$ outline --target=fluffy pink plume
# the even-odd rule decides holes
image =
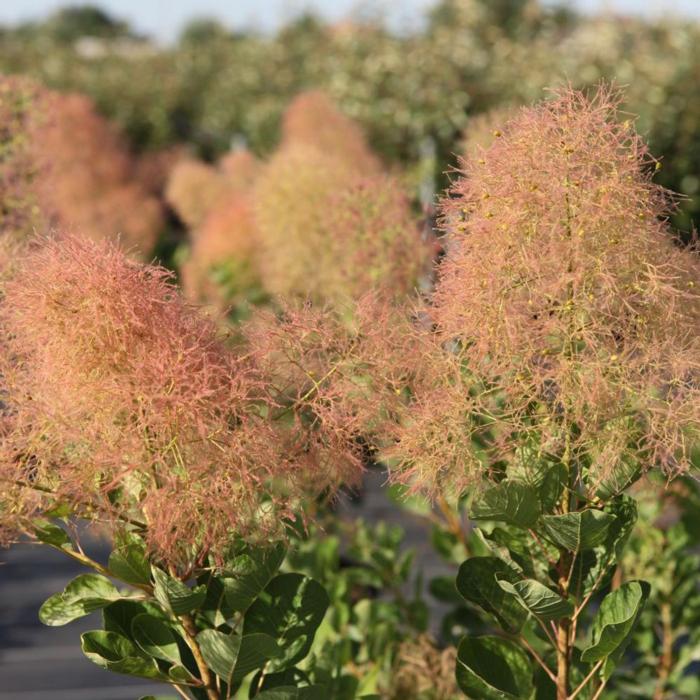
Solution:
[[[302,489],[324,490],[334,479],[325,475],[308,449],[304,431],[279,430],[270,417],[278,407],[265,401],[266,391],[251,357],[234,354],[223,342],[213,324],[181,300],[165,269],[132,263],[115,247],[70,237],[49,241],[21,261],[13,279],[7,284],[2,305],[3,344],[1,353],[4,399],[0,495],[3,528],[18,531],[54,501],[69,502],[77,514],[110,521],[117,528],[127,520],[142,522],[149,545],[159,557],[176,566],[186,566],[208,554],[221,555],[234,536],[279,530],[281,517],[293,506]]]
[[[434,380],[416,393],[392,453],[400,461],[404,477],[421,488],[460,490],[486,477],[494,464],[526,470],[545,456],[578,461],[590,491],[622,463],[644,470],[656,466],[675,474],[688,468],[692,444],[697,444],[700,413],[700,263],[695,252],[677,247],[665,219],[670,199],[651,179],[655,165],[632,125],[617,113],[618,94],[603,87],[590,98],[568,89],[536,107],[525,109],[494,134],[493,144],[468,159],[441,208],[447,246],[429,314],[436,331]]]
[[[284,113],[282,127],[282,148],[292,145],[303,145],[311,147],[340,160],[357,171],[369,175],[381,172],[381,163],[371,151],[360,126],[344,114],[339,109],[325,93],[319,90],[309,90],[298,95],[290,104]]]

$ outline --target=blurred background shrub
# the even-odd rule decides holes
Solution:
[[[187,141],[206,160],[226,152],[234,140],[244,140],[256,155],[268,155],[279,142],[283,111],[294,96],[307,89],[320,88],[366,131],[372,148],[388,163],[414,168],[426,154],[426,139],[434,148],[433,175],[438,181],[460,151],[460,141],[472,118],[494,108],[528,103],[541,97],[543,89],[569,81],[577,88],[610,78],[627,87],[627,111],[639,117],[638,127],[653,151],[666,157],[659,181],[686,196],[675,222],[687,232],[700,215],[697,197],[700,183],[700,97],[696,87],[700,75],[700,23],[678,18],[651,20],[611,15],[582,15],[570,9],[533,0],[439,0],[418,29],[402,34],[393,33],[380,21],[359,20],[330,24],[308,14],[292,19],[274,34],[233,31],[213,19],[196,19],[186,26],[175,43],[163,47],[137,34],[123,22],[95,8],[65,9],[44,21],[1,30],[0,71],[32,75],[51,88],[88,94],[102,113],[119,123],[138,152]],[[317,128],[312,121],[293,128]]]

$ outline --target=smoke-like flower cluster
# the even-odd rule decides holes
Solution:
[[[334,474],[337,483],[352,482],[357,470],[385,440],[386,424],[393,424],[402,406],[404,389],[415,372],[416,357],[422,353],[422,338],[412,332],[412,323],[405,310],[376,294],[369,293],[356,303],[334,308],[318,309],[309,304],[285,307],[280,315],[261,310],[243,329],[249,346],[256,349],[259,359],[259,368],[274,402],[294,408],[312,429],[316,458],[324,467],[324,474]]]
[[[173,168],[168,179],[165,192],[166,200],[186,226],[191,229],[195,228],[200,225],[208,213],[223,199],[227,192],[226,181],[215,168],[203,162],[189,158],[178,162]]]
[[[221,312],[229,308],[239,309],[247,302],[254,302],[264,296],[259,270],[259,248],[256,223],[249,195],[240,193],[230,196],[212,210],[198,229],[192,232],[192,241],[188,259],[182,266],[182,282],[185,293],[191,299],[211,305]]]
[[[368,174],[381,172],[381,165],[377,157],[371,152],[360,126],[342,113],[325,93],[319,90],[311,90],[300,94],[290,103],[283,116],[281,148],[294,144],[312,147],[324,153],[331,154],[345,163],[354,170]]]
[[[369,151],[357,127],[335,109],[321,93],[310,93],[298,97],[285,115],[283,144],[266,165],[256,185],[254,199],[261,246],[261,268],[265,286],[271,293],[289,298],[310,298],[316,301],[345,304],[350,300],[357,300],[370,290],[379,288],[398,297],[412,291],[430,259],[429,247],[422,241],[407,198],[396,178],[381,173],[378,163]]]
[[[400,461],[403,477],[422,487],[460,490],[496,470],[528,469],[543,459],[563,460],[575,466],[590,492],[620,464],[643,469],[659,466],[674,474],[688,467],[690,449],[698,437],[700,413],[700,263],[695,253],[677,246],[664,218],[671,200],[651,179],[655,165],[631,124],[617,113],[617,94],[603,87],[591,98],[569,90],[519,114],[494,134],[493,144],[463,163],[461,175],[442,204],[442,222],[449,244],[428,313],[435,328],[437,370],[432,383],[417,391],[391,454]]]
[[[34,182],[37,176],[36,165],[32,156],[32,146],[29,135],[36,121],[41,118],[36,112],[35,106],[38,96],[38,89],[32,82],[21,78],[0,78],[0,129],[2,133],[2,158],[0,158],[0,199],[2,206],[0,213],[0,235],[5,239],[22,240],[32,233],[34,229],[41,226],[41,214],[34,189]]]
[[[202,209],[192,220],[201,219],[198,225],[189,231],[191,242],[188,258],[182,267],[183,286],[188,298],[214,306],[220,312],[229,309],[243,314],[247,304],[257,302],[265,298],[260,275],[259,238],[253,210],[252,190],[262,164],[247,150],[240,149],[223,156],[216,168],[199,164],[198,168],[207,168],[207,174],[201,182],[205,184],[206,178],[212,178],[213,189],[204,188],[198,204]],[[174,173],[173,186],[178,176]],[[220,193],[212,198],[215,191]]]
[[[216,326],[182,301],[164,269],[130,262],[117,248],[74,237],[48,241],[21,261],[12,280],[7,283],[2,308],[3,417],[0,468],[0,508],[3,529],[19,531],[56,501],[71,504],[78,515],[112,523],[141,522],[146,538],[155,555],[176,566],[186,566],[208,554],[220,557],[236,535],[266,532],[280,528],[280,517],[289,512],[302,490],[323,491],[332,479],[319,469],[314,446],[322,435],[309,436],[291,410],[284,431],[271,419],[276,410],[251,354],[235,355],[218,336]]]
[[[184,158],[175,164],[170,173],[165,192],[166,200],[186,226],[191,230],[197,229],[217,206],[225,206],[230,196],[250,189],[251,184],[255,179],[260,166],[257,160],[249,151],[242,149],[224,156],[218,164],[210,165],[194,158]]]
[[[132,177],[135,164],[120,136],[112,126],[96,112],[92,103],[86,97],[53,93],[22,79],[2,78],[0,85],[2,97],[0,125],[14,146],[3,160],[3,171],[16,173],[4,181],[2,196],[4,207],[11,206],[15,222],[3,221],[2,230],[13,229],[15,238],[26,238],[36,231],[44,232],[53,226],[93,238],[121,239],[126,246],[146,255],[152,250],[163,223],[161,207],[156,198],[149,195]],[[20,210],[16,204],[24,201],[22,222],[16,220]],[[22,192],[11,190],[21,186]]]
[[[398,296],[412,291],[429,258],[428,248],[422,241],[408,201],[395,179],[385,175],[369,176],[349,173],[339,162],[316,150],[299,146],[281,151],[272,159],[257,186],[255,201],[262,250],[261,267],[266,288],[277,295],[341,303],[360,298],[368,290],[381,287]]]

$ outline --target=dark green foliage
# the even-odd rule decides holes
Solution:
[[[86,565],[93,566],[134,588],[120,590],[102,573],[79,575],[64,591],[46,600],[39,615],[46,625],[62,625],[102,608],[104,629],[83,633],[82,648],[89,660],[110,671],[189,688],[195,698],[207,698],[212,691],[223,699],[254,677],[258,679],[250,689],[251,697],[262,696],[264,678],[294,668],[308,653],[330,602],[322,586],[311,578],[297,573],[276,574],[287,550],[283,545],[241,546],[224,569],[209,568],[195,581],[173,575],[150,563],[141,538],[132,533],[120,540],[110,556],[107,570],[84,556]],[[72,550],[72,542],[61,528],[44,522],[37,524],[38,533],[49,545]],[[299,698],[327,697],[319,683],[312,686],[304,675],[290,689],[288,681],[280,691]]]

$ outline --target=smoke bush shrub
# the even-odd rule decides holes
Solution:
[[[260,314],[244,328],[245,343],[230,348],[212,323],[180,298],[164,270],[132,263],[115,248],[72,237],[44,242],[10,269],[1,308],[2,440],[0,444],[0,530],[6,543],[24,533],[57,548],[97,572],[76,580],[41,608],[44,622],[58,625],[102,607],[105,629],[82,636],[85,654],[108,669],[171,683],[183,696],[215,700],[246,692],[253,698],[344,698],[364,693],[342,664],[363,668],[371,649],[380,657],[372,672],[395,671],[385,691],[449,698],[456,688],[433,677],[456,656],[456,683],[469,697],[573,700],[626,692],[636,671],[654,681],[656,694],[683,685],[689,659],[673,650],[677,632],[696,619],[689,523],[644,537],[635,532],[644,474],[664,480],[690,472],[697,460],[700,401],[699,376],[700,266],[695,252],[675,242],[666,222],[673,198],[651,180],[656,167],[630,121],[617,114],[619,95],[604,87],[589,97],[568,89],[492,130],[488,146],[473,145],[440,209],[445,251],[433,293],[407,314],[404,302],[427,256],[396,180],[332,152],[332,137],[322,151],[306,141],[303,99],[290,112],[285,143],[258,175],[256,162],[241,156],[241,190],[216,197],[199,212],[191,263],[233,254],[258,260],[266,288],[283,296],[335,302],[333,311],[290,303]],[[433,496],[442,519],[432,538],[449,561],[461,560],[455,589],[437,581],[433,592],[460,606],[446,623],[450,637],[466,632],[457,649],[441,652],[426,636],[422,602],[397,597],[389,607],[353,604],[350,574],[312,572],[327,550],[305,542],[285,560],[284,541],[317,496],[355,482],[365,463],[382,458],[404,493]],[[90,558],[81,546],[75,519],[106,525],[115,549],[106,565]],[[654,567],[659,540],[684,560],[666,579]],[[216,190],[235,164],[227,160],[201,178]],[[366,572],[407,580],[404,560]],[[335,614],[320,627],[329,599],[311,573],[331,587]],[[663,626],[660,643],[648,642],[656,610]],[[131,585],[132,593],[114,588],[107,576]],[[464,503],[473,526],[466,533],[461,519]],[[311,644],[319,627],[323,653]],[[304,574],[277,572],[291,564]]]
[[[648,591],[648,584],[629,581],[606,595],[592,621],[593,636],[587,648],[576,648],[577,632],[592,614],[586,604],[610,581],[607,577],[636,518],[635,501],[622,492],[647,469],[661,469],[671,476],[688,470],[699,427],[698,350],[700,264],[693,252],[676,247],[665,222],[670,198],[650,180],[654,164],[629,122],[617,119],[617,94],[602,88],[592,98],[570,91],[520,114],[495,133],[494,144],[467,162],[442,207],[442,224],[450,242],[428,313],[434,325],[436,345],[453,363],[452,371],[425,393],[418,391],[391,452],[399,461],[399,473],[415,486],[455,495],[470,486],[477,489],[470,508],[471,518],[495,523],[484,530],[490,556],[467,559],[456,582],[462,595],[493,614],[504,629],[520,635],[520,646],[491,637],[463,640],[459,648],[458,682],[469,695],[487,698],[490,686],[523,698],[533,681],[528,654],[542,667],[544,685],[549,675],[560,700],[574,696],[590,683],[599,696],[618,662]],[[497,677],[497,657],[509,664],[511,679]],[[527,615],[542,627],[536,641],[524,623]],[[482,654],[494,655],[489,669],[478,665]],[[451,429],[436,431],[437,420]]]
[[[252,192],[261,164],[250,152],[243,149],[230,153],[219,161],[217,176],[219,181],[224,183],[225,192],[208,204],[201,223],[190,231],[191,242],[187,258],[181,269],[185,293],[192,299],[209,304],[221,312],[228,310],[239,319],[246,315],[249,304],[256,304],[266,300],[267,296],[262,284],[260,269],[260,240],[253,209]]]
[[[326,153],[303,146],[290,146],[273,155],[255,189],[255,211],[260,233],[262,274],[266,288],[272,293],[289,298],[306,298],[343,305],[364,295],[368,290],[381,288],[384,293],[398,297],[411,292],[416,286],[430,259],[430,248],[421,238],[417,223],[411,213],[410,205],[397,180],[388,175],[363,175]]]
[[[337,343],[328,343],[335,356],[313,380],[324,386],[314,391],[308,409],[324,423],[338,417],[352,439],[370,435],[397,480],[412,490],[436,497],[441,507],[458,507],[464,494],[470,493],[469,517],[478,523],[478,543],[460,569],[456,586],[469,606],[478,608],[501,634],[464,637],[458,649],[457,681],[471,698],[529,698],[534,691],[560,699],[601,696],[624,652],[650,591],[647,582],[611,578],[636,520],[636,499],[625,491],[650,469],[672,478],[691,469],[699,438],[700,264],[694,251],[677,246],[666,222],[672,197],[651,181],[655,166],[629,120],[618,118],[618,93],[603,87],[590,97],[568,89],[535,107],[526,109],[493,133],[493,143],[464,163],[440,211],[446,250],[430,302],[416,309],[409,340],[397,345],[391,333],[374,330],[371,351],[363,359],[365,332],[350,344],[352,363]],[[351,389],[347,400],[335,387],[353,383],[370,387],[374,398],[367,413],[358,408]],[[308,339],[325,323],[313,318],[295,329],[295,320],[279,333]],[[301,350],[303,343],[287,340],[287,346]],[[389,318],[374,311],[381,324]]]
[[[338,111],[322,93],[310,92],[298,96],[287,109],[283,122],[283,137],[280,147],[263,169],[254,192],[255,211],[260,233],[262,274],[265,286],[271,293],[288,298],[310,298],[317,302],[329,302],[344,305],[372,289],[382,288],[385,294],[402,296],[413,290],[429,259],[429,248],[421,240],[406,197],[397,179],[382,173],[377,159],[371,154],[358,127]]]
[[[34,174],[32,189],[41,217],[41,226],[34,227],[42,233],[54,228],[70,230],[93,239],[121,240],[126,247],[144,256],[152,251],[163,224],[161,205],[140,184],[132,180],[135,164],[121,136],[112,125],[99,115],[89,98],[74,94],[64,95],[32,86],[31,116],[24,126],[26,131],[16,136],[26,141],[25,157],[29,158]]]
[[[175,165],[170,173],[165,193],[166,200],[182,221],[189,229],[193,229],[200,225],[211,209],[227,195],[226,181],[214,167],[193,159],[185,159]]]
[[[0,162],[0,195],[2,203],[2,218],[0,222],[0,232],[3,238],[21,240],[31,233],[40,223],[39,211],[33,186],[36,176],[36,167],[31,154],[31,143],[28,136],[32,122],[37,118],[34,107],[38,91],[35,85],[29,80],[18,78],[5,78],[0,80],[0,123],[2,130],[2,158]]]
[[[3,305],[3,374],[6,396],[3,475],[5,510],[20,529],[55,498],[72,505],[81,515],[93,513],[117,526],[126,518],[149,524],[145,540],[154,552],[173,566],[185,570],[208,554],[223,555],[232,533],[274,530],[313,469],[312,449],[296,444],[289,431],[279,431],[263,417],[265,396],[250,355],[239,357],[225,347],[212,324],[181,301],[164,270],[130,263],[117,249],[100,247],[73,237],[49,242],[27,257],[6,287]],[[283,480],[283,497],[273,497],[264,486]]]
[[[234,192],[247,191],[251,188],[259,174],[262,163],[250,151],[244,148],[238,148],[231,151],[221,158],[218,163],[218,167],[225,175],[230,186]]]
[[[379,160],[371,151],[359,125],[343,114],[327,95],[318,89],[300,93],[289,105],[282,118],[281,135],[281,148],[293,144],[303,144],[333,155],[354,169],[367,174],[380,172],[381,168]]]
[[[202,224],[194,233],[188,257],[181,270],[183,288],[188,298],[209,304],[221,311],[233,309],[237,315],[245,314],[245,304],[258,302],[267,298],[260,279],[259,264],[259,249],[256,225],[249,194],[238,194],[230,196],[211,211]]]
[[[81,642],[87,656],[106,669],[170,683],[182,696],[211,699],[231,697],[256,670],[249,693],[262,696],[274,687],[308,687],[316,698],[321,691],[294,667],[308,652],[329,602],[321,584],[299,573],[276,574],[284,558],[288,528],[303,520],[304,500],[356,479],[362,464],[353,455],[327,469],[322,458],[326,448],[322,430],[310,431],[294,412],[273,402],[254,351],[238,354],[226,346],[212,322],[181,300],[165,269],[134,263],[115,247],[67,236],[44,241],[20,260],[3,288],[1,357],[3,401],[0,482],[0,531],[5,544],[24,534],[56,548],[97,572],[79,577],[45,603],[40,614],[45,624],[60,625],[102,608],[105,630],[85,633]],[[91,558],[81,545],[80,520],[106,529],[115,547],[106,565]],[[107,576],[129,585],[132,591],[116,589]]]
[[[183,158],[173,166],[170,172],[165,192],[166,200],[190,231],[195,231],[217,206],[225,206],[229,197],[250,190],[258,174],[260,163],[251,153],[244,149],[229,152],[214,166],[192,158]]]

